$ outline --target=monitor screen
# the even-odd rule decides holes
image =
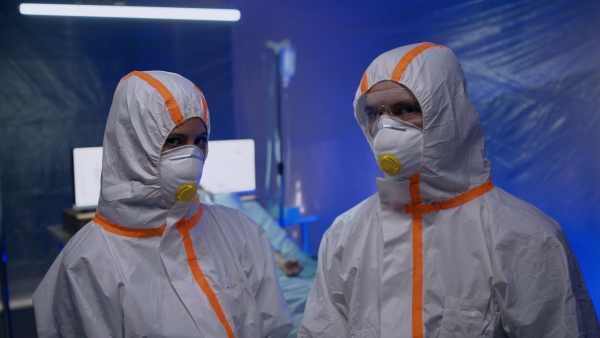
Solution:
[[[74,209],[92,209],[97,206],[100,194],[100,189],[102,162],[102,147],[86,147],[84,148],[73,148],[73,155],[74,184],[75,196],[75,202]]]
[[[255,166],[255,147],[253,139],[240,139],[236,140],[229,140],[209,141],[208,149],[208,155],[204,167],[202,177],[200,184],[206,191],[213,193],[248,192],[254,192],[256,189]]]
[[[229,140],[209,141],[209,155],[204,166],[201,184],[204,189],[212,193],[251,192],[256,191],[255,168],[255,151],[253,139],[241,139],[239,140]],[[73,148],[74,187],[75,193],[75,202],[74,209],[92,209],[97,206],[100,194],[102,159],[102,147]]]

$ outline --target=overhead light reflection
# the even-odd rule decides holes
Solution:
[[[224,21],[238,21],[241,15],[239,10],[231,9],[178,8],[172,7],[119,6],[117,5],[90,5],[68,4],[48,4],[24,3],[19,6],[21,14],[28,15],[61,16],[96,17],[129,18],[158,19],[193,20]]]

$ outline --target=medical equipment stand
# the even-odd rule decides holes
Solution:
[[[279,223],[281,227],[285,227],[285,186],[284,167],[283,150],[282,119],[282,95],[283,89],[287,88],[292,77],[295,72],[295,48],[287,38],[278,43],[271,41],[266,41],[266,47],[273,50],[275,54],[276,65],[275,69],[276,75],[276,103],[277,125],[275,135],[276,154],[279,189]]]

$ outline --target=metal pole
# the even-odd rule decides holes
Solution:
[[[7,269],[6,240],[5,242],[5,229],[3,221],[3,215],[2,192],[1,186],[2,172],[0,167],[0,252],[1,256],[0,269],[0,284],[2,300],[3,310],[2,312],[3,316],[4,337],[11,338],[12,336],[12,325],[10,308],[9,303],[9,293]]]
[[[290,41],[286,39],[278,43],[271,41],[267,41],[266,46],[274,51],[275,57],[275,70],[276,84],[275,89],[277,125],[275,133],[275,150],[278,152],[277,171],[279,183],[279,225],[284,228],[285,224],[285,188],[284,165],[283,150],[282,113],[282,92],[283,82],[281,70],[282,61],[281,60],[281,49],[290,45]]]
[[[285,227],[285,186],[284,167],[283,148],[282,115],[282,94],[281,63],[281,54],[277,50],[276,57],[276,91],[277,103],[276,107],[277,115],[277,135],[279,146],[279,161],[277,165],[279,178],[280,178],[280,189],[279,212],[279,222],[281,227]]]

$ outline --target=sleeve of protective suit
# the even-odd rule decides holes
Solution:
[[[101,285],[118,285],[117,281],[103,284],[116,276],[108,271],[102,271],[92,268],[90,257],[79,257],[71,261],[62,253],[53,265],[50,271],[55,271],[46,276],[34,298],[36,319],[39,337],[116,337],[121,336],[123,331],[121,319],[123,314],[119,305],[118,286],[110,291]],[[111,266],[96,262],[101,266]]]
[[[47,337],[57,337],[57,324],[53,315],[53,310],[54,296],[58,272],[58,268],[62,260],[63,252],[61,252],[55,260],[40,284],[33,294],[32,298],[38,336],[42,338]]]
[[[512,227],[506,223],[496,231],[495,255],[493,285],[494,296],[499,305],[503,328],[509,337],[593,337],[600,336],[600,330],[594,308],[588,293],[577,262],[563,233],[559,226],[536,209],[531,208],[529,214],[539,213],[536,218],[526,214],[517,215],[520,219],[511,220]],[[517,229],[534,229],[530,233]],[[514,217],[505,212],[503,218]],[[523,222],[529,223],[526,228]],[[545,221],[538,221],[543,217]]]
[[[255,299],[260,316],[261,322],[261,337],[286,337],[292,328],[291,318],[277,279],[276,267],[273,255],[266,232],[262,228],[240,212],[238,210],[238,214],[243,223],[252,223],[255,229],[259,232],[260,244],[253,254],[255,261],[261,265],[248,271],[248,278],[255,281]]]
[[[112,293],[117,293],[117,289],[104,293],[91,293],[87,290],[94,289],[99,286],[97,280],[104,277],[96,276],[91,272],[74,275],[68,273],[63,265],[59,271],[60,276],[57,285],[55,297],[61,301],[54,301],[54,314],[57,322],[62,324],[58,331],[59,336],[96,337],[118,336],[123,333],[122,316],[118,302],[119,297],[108,296]],[[85,269],[86,262],[82,260],[74,269]],[[111,278],[110,275],[103,278]]]
[[[337,293],[329,282],[329,275],[339,275],[340,270],[329,262],[329,258],[333,256],[331,241],[329,237],[334,229],[333,227],[326,232],[320,245],[318,257],[319,257],[317,273],[311,290],[308,298],[303,318],[298,331],[298,337],[348,337],[348,329],[347,314],[342,313],[342,308],[347,308],[344,304],[343,294]]]

